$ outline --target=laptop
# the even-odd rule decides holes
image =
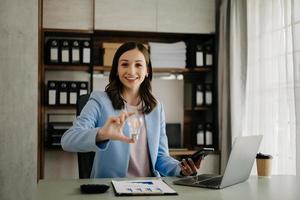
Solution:
[[[256,136],[245,136],[237,137],[234,142],[232,148],[227,165],[225,171],[223,175],[205,174],[198,175],[191,177],[182,178],[173,182],[174,184],[181,185],[199,187],[211,188],[215,189],[219,189],[243,182],[249,178],[252,168],[254,162],[262,139],[262,135],[258,135]]]

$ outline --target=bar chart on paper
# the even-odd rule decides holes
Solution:
[[[112,184],[115,190],[116,194],[116,195],[120,196],[125,195],[123,196],[130,195],[177,195],[177,192],[168,186],[163,180],[159,179],[151,179],[147,180],[126,180],[122,181],[116,180],[112,180]]]

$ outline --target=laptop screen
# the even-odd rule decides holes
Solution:
[[[262,135],[258,135],[256,136],[247,136],[237,137],[234,142],[232,148],[228,162],[225,170],[221,184],[221,188],[238,183],[242,182],[246,180],[247,180],[250,175],[260,144],[262,139]]]

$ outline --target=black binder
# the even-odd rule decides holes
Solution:
[[[69,85],[69,94],[68,92],[69,100],[69,104],[72,105],[76,105],[78,96],[78,86],[77,82],[74,82],[72,81],[68,83]]]
[[[82,42],[82,57],[81,59],[83,64],[90,64],[91,62],[91,42],[88,40],[86,40]]]
[[[199,44],[196,44],[195,52],[196,56],[196,67],[203,67],[204,65],[204,49],[203,45]]]
[[[213,103],[213,96],[212,85],[210,84],[206,84],[205,87],[205,95],[204,97],[205,101],[205,105],[207,106],[211,106]]]
[[[57,95],[58,87],[58,82],[56,81],[48,81],[47,84],[47,105],[57,105],[58,103],[57,101],[58,97],[57,99],[58,93]]]
[[[78,85],[79,90],[78,95],[80,96],[86,94],[88,94],[88,82],[78,82],[79,86]]]
[[[45,63],[48,64],[58,64],[60,61],[60,53],[59,48],[60,50],[59,41],[60,40],[54,39],[49,39],[46,44],[45,53]]]
[[[213,55],[213,46],[211,44],[207,44],[205,47],[205,66],[208,67],[212,67],[213,65],[213,58],[214,60]]]
[[[187,68],[194,68],[196,65],[196,47],[197,41],[194,39],[190,39],[186,41],[187,50],[186,52],[187,64]]]
[[[63,81],[59,82],[58,100],[58,104],[61,105],[67,105],[69,103],[68,96],[68,83],[66,81]]]
[[[71,44],[71,60],[72,64],[80,64],[81,62],[81,56],[80,45],[80,41],[76,40],[75,40],[71,42],[72,46]]]
[[[213,137],[212,123],[206,123],[205,126],[205,146],[208,147],[212,147],[213,145],[214,135]],[[210,134],[210,135],[207,134],[211,133]]]
[[[70,52],[70,41],[66,40],[62,40],[61,43],[61,52],[60,50],[61,56],[61,63],[65,64],[69,64],[70,62],[71,53]]]

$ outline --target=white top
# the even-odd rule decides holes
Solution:
[[[137,139],[134,143],[130,144],[130,155],[128,169],[127,177],[147,177],[151,176],[149,149],[148,148],[147,135],[144,116],[143,114],[140,114],[138,110],[141,108],[141,104],[138,106],[132,106],[126,103],[125,102],[125,107],[127,111],[128,112],[132,112],[139,113],[140,116],[142,120],[142,126],[140,130],[140,132]]]

